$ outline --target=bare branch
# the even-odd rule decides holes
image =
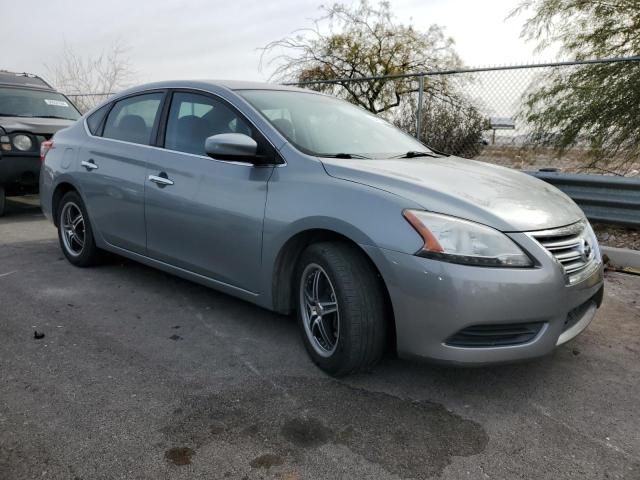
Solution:
[[[111,94],[129,85],[133,79],[133,71],[126,57],[127,50],[121,43],[117,42],[95,56],[82,56],[66,43],[60,56],[51,64],[44,64],[55,87],[72,98],[80,110],[84,112],[92,108],[106,97],[97,94]]]

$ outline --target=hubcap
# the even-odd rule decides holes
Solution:
[[[65,249],[71,255],[75,257],[81,254],[84,246],[85,238],[85,224],[81,209],[73,202],[69,202],[64,205],[60,218],[60,227],[62,231],[62,237]]]
[[[302,273],[299,296],[300,304],[306,334],[315,351],[323,357],[329,357],[335,352],[338,342],[339,336],[340,318],[337,300],[334,288],[328,276],[322,267],[316,264],[309,264]]]

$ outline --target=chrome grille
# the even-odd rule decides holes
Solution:
[[[537,232],[533,232],[532,236],[559,262],[568,278],[569,283],[573,283],[579,277],[581,272],[585,271],[593,262],[597,255],[598,247],[595,238],[591,235],[590,230],[584,222],[578,222],[578,223],[562,228]]]

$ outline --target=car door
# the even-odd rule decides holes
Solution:
[[[166,110],[166,122],[162,131],[160,143],[165,148],[156,150],[148,161],[145,194],[145,211],[148,255],[153,258],[250,292],[257,292],[261,261],[262,231],[268,181],[274,166],[256,166],[248,162],[215,160],[207,156],[204,149],[205,139],[212,135],[231,132],[248,134],[256,140],[263,150],[271,147],[239,112],[225,101],[212,95],[187,91],[175,91]]]
[[[98,126],[89,121],[90,129],[95,129],[81,152],[80,182],[94,228],[108,244],[141,254],[146,254],[146,236],[144,218],[144,196],[146,164],[151,150],[150,146],[157,130],[164,93],[158,91],[149,93],[138,94],[116,101],[107,113],[105,120],[98,122]]]

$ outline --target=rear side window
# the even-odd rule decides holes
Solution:
[[[106,120],[103,135],[102,137],[140,144],[149,145],[151,142],[151,134],[158,115],[161,102],[164,94],[162,93],[150,93],[127,98],[117,102],[111,110]]]
[[[99,130],[105,116],[109,110],[112,104],[107,104],[96,111],[90,115],[87,119],[87,124],[89,131],[94,135],[99,135]]]
[[[224,103],[204,95],[181,92],[176,92],[173,96],[168,118],[165,137],[165,148],[193,154],[206,155],[204,146],[206,138],[213,135],[225,133],[239,133],[254,136],[252,129],[235,111]]]

